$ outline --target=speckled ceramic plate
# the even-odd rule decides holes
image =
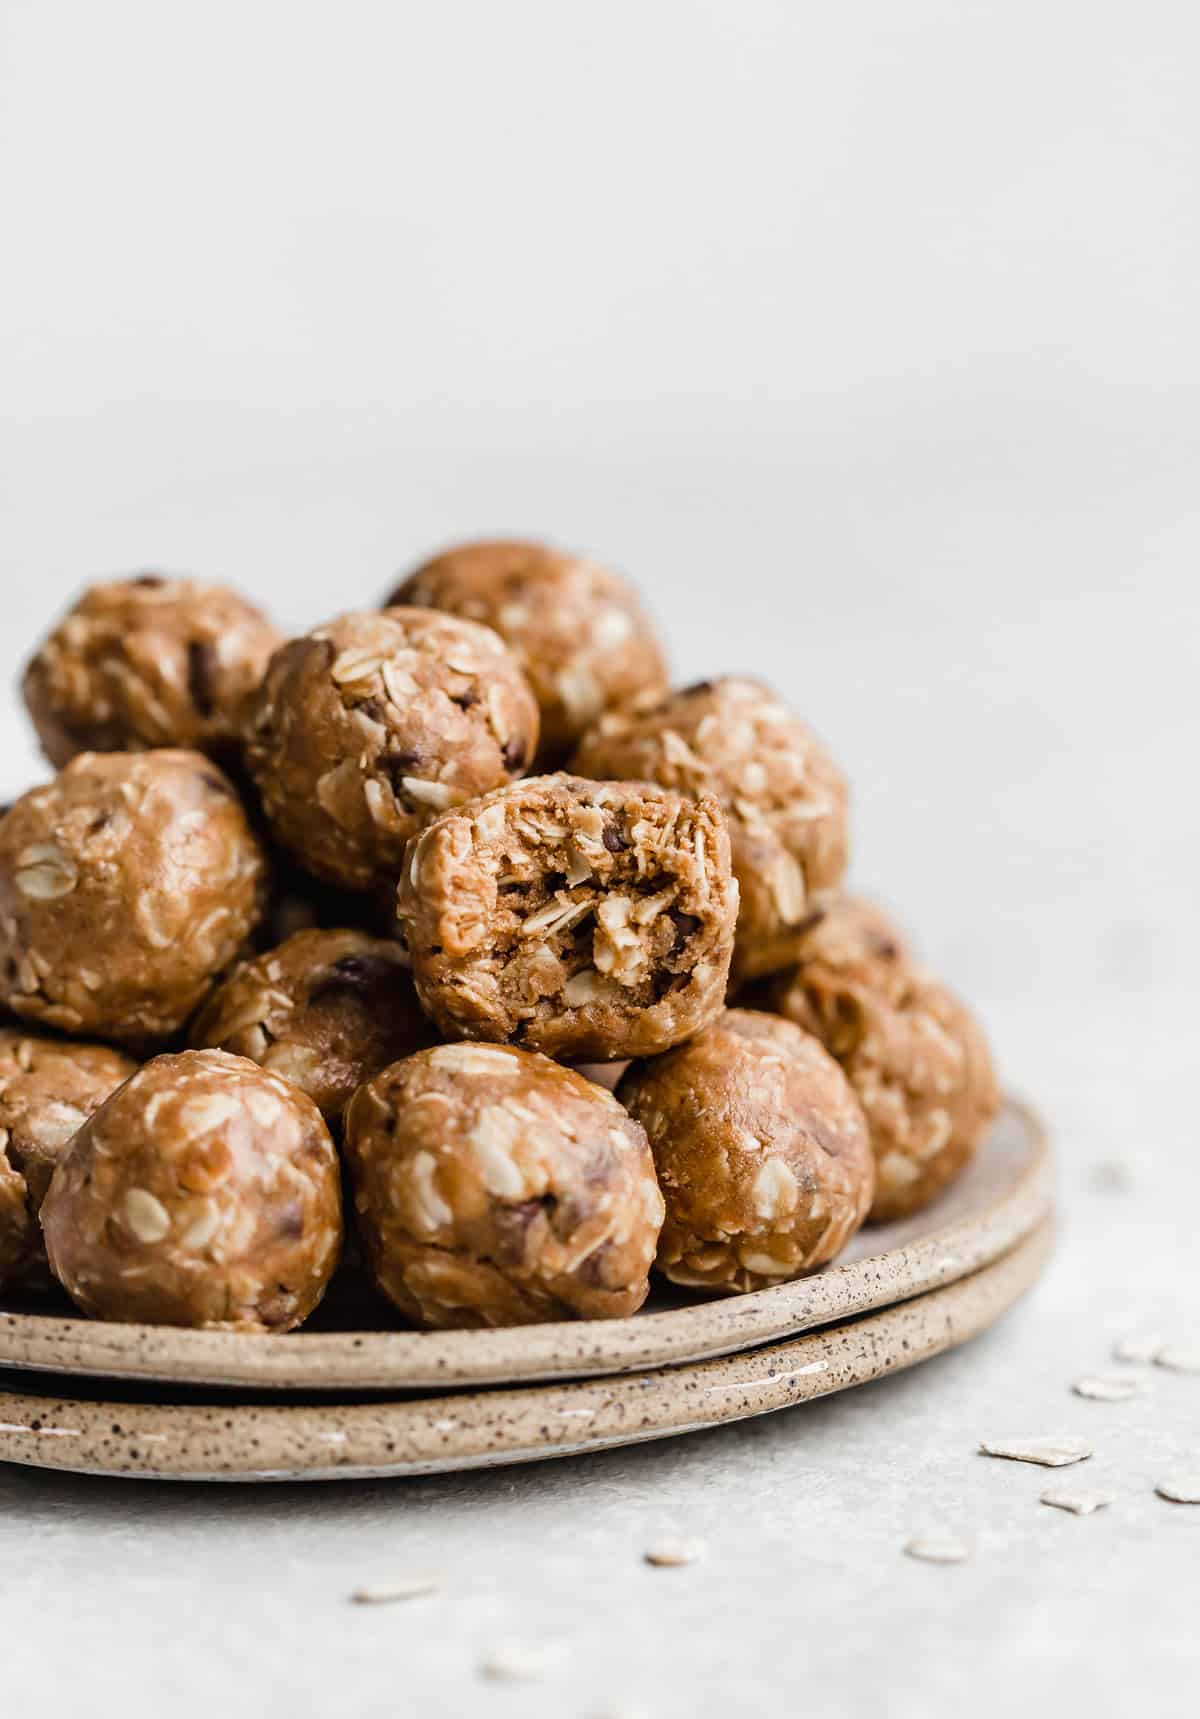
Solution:
[[[533,1461],[669,1437],[769,1412],[853,1387],[920,1362],[972,1338],[992,1324],[1032,1286],[1048,1257],[1052,1227],[1048,1219],[999,1261],[945,1287],[853,1321],[736,1356],[602,1380],[450,1394],[393,1402],[312,1400],[289,1404],[270,1394],[255,1402],[195,1400],[199,1393],[164,1393],[160,1387],[130,1386],[89,1397],[37,1395],[27,1375],[16,1390],[0,1392],[0,1459],[31,1466],[137,1478],[219,1481],[279,1481],[396,1477]]]
[[[1045,1219],[1053,1201],[1052,1164],[1044,1130],[1029,1108],[1010,1098],[974,1163],[954,1187],[929,1210],[906,1222],[868,1229],[855,1238],[836,1266],[812,1277],[739,1297],[703,1300],[659,1288],[647,1309],[627,1320],[544,1324],[505,1330],[432,1333],[387,1328],[391,1315],[385,1305],[332,1293],[309,1326],[297,1334],[266,1337],[79,1320],[45,1304],[0,1308],[0,1366],[78,1376],[259,1389],[359,1391],[442,1388],[612,1374],[691,1362],[744,1350],[921,1295],[968,1275],[1005,1254]]]

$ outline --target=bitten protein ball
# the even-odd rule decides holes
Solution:
[[[300,1090],[243,1059],[208,1049],[158,1057],[133,1076],[81,1129],[54,1175],[41,1212],[50,1267],[82,1311],[106,1319],[246,1331],[285,1331],[299,1324],[319,1302],[338,1258],[342,1234],[339,1168],[329,1133],[316,1107]]]
[[[42,1281],[47,1271],[38,1214],[55,1167],[77,1130],[123,1081],[136,1072],[137,1064],[117,1051],[101,1045],[70,1043],[30,1035],[18,1029],[0,1027],[0,1289],[9,1281]]]
[[[420,1007],[402,948],[397,943],[374,938],[356,930],[311,930],[298,933],[276,949],[240,965],[211,997],[192,1026],[191,1041],[194,1047],[213,1046],[243,1057],[295,1083],[315,1101],[328,1120],[337,1120],[358,1087],[394,1061],[436,1041],[436,1034]]]
[[[877,1187],[870,1217],[881,1221],[906,1216],[922,1208],[956,1178],[974,1154],[999,1107],[999,1094],[986,1036],[969,1009],[943,985],[912,964],[900,935],[880,911],[851,898],[835,903],[805,935],[798,966],[775,980],[765,994],[770,1007],[818,1036],[842,1064],[868,1119],[877,1166]]]
[[[374,1276],[381,1289],[410,1319],[434,1327],[504,1326],[567,1317],[598,1318],[631,1315],[644,1301],[664,1208],[644,1132],[608,1092],[543,1057],[509,1048],[459,1043],[429,1049],[394,1065],[357,1093],[347,1113],[347,1145],[361,1230]]]
[[[846,867],[848,854],[848,790],[842,774],[809,729],[762,684],[745,679],[723,679],[682,689],[648,710],[609,714],[585,737],[570,766],[586,777],[654,780],[688,795],[715,794],[728,817],[734,870],[742,893],[733,974],[739,981],[782,968],[794,959],[799,934],[813,908],[833,894]]]
[[[437,818],[413,845],[399,890],[399,910],[422,1003],[447,1036],[517,1043],[565,1060],[604,1061],[659,1052],[696,1032],[720,1013],[727,979],[737,904],[724,819],[710,795],[690,800],[647,783],[598,783],[558,774],[527,780]]]
[[[81,754],[52,782],[25,795],[0,822],[0,1000],[19,1016],[64,1030],[140,1047],[159,1043],[184,1025],[218,974],[238,955],[261,915],[265,884],[265,858],[230,782],[209,759],[193,751]]]
[[[337,886],[363,891],[395,879],[407,841],[430,816],[518,777],[533,758],[538,732],[537,705],[517,663],[495,632],[466,620],[414,608],[397,612],[347,615],[287,644],[275,655],[251,711],[246,759],[276,834],[310,872]]]
[[[816,1040],[784,1020],[751,1011],[731,1010],[689,1043],[627,1071],[617,1095],[648,1133],[667,1210],[657,1257],[658,1269],[677,1284],[723,1291],[752,1291],[802,1274],[834,1259],[865,1219],[874,1189],[874,1164],[864,1115],[841,1069]]]
[[[665,691],[667,683],[665,658],[649,620],[626,580],[586,560],[530,542],[478,542],[451,549],[421,566],[390,596],[390,605],[417,604],[489,624],[507,641],[532,684],[541,710],[542,735],[538,766],[546,770],[561,765],[578,738],[603,711],[647,692]]]
[[[81,753],[193,747],[223,757],[237,739],[247,696],[258,686],[281,636],[261,612],[226,587],[151,574],[90,587],[45,641],[27,667],[23,683],[25,701],[47,756],[59,768]]]

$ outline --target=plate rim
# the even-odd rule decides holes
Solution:
[[[832,1267],[818,1274],[743,1295],[703,1300],[678,1308],[615,1320],[559,1322],[487,1330],[326,1332],[264,1336],[0,1311],[0,1370],[42,1372],[62,1376],[262,1390],[417,1390],[605,1377],[712,1360],[917,1297],[970,1275],[1003,1256],[1039,1225],[1053,1204],[1053,1160],[1047,1126],[1031,1103],[1006,1092],[1001,1113],[1013,1116],[1030,1140],[1030,1160],[1016,1181],[981,1208],[909,1242]]]
[[[1054,1217],[1049,1213],[1034,1230],[999,1259],[959,1280],[872,1313],[753,1350],[681,1366],[606,1378],[341,1405],[322,1398],[300,1405],[272,1403],[113,1403],[0,1391],[0,1460],[36,1469],[128,1479],[216,1483],[401,1478],[527,1463],[674,1437],[790,1407],[905,1370],[981,1335],[1016,1305],[1037,1283],[1053,1250]]]

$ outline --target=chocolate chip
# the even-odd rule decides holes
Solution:
[[[133,586],[144,588],[162,588],[167,581],[161,576],[148,574],[135,577],[130,582]]]
[[[219,666],[219,658],[216,648],[209,640],[191,640],[187,648],[187,675],[189,695],[194,706],[202,718],[211,718],[216,704],[216,673]]]
[[[479,702],[478,694],[471,688],[461,694],[450,694],[451,701],[464,711],[468,710]]]
[[[611,853],[615,854],[628,849],[629,844],[625,839],[618,826],[614,824],[607,824],[604,829],[602,838],[605,848]]]
[[[378,769],[389,779],[395,796],[400,797],[403,790],[402,778],[413,773],[414,768],[421,764],[421,753],[414,751],[393,751],[381,756],[378,762]]]
[[[527,1201],[495,1208],[493,1216],[498,1239],[497,1254],[501,1259],[514,1261],[523,1257],[528,1230],[543,1212],[550,1220],[558,1204],[557,1197],[548,1194]]]
[[[678,696],[685,697],[700,696],[714,690],[716,683],[711,680],[702,680],[690,684],[681,689]]]
[[[673,946],[673,952],[680,950],[701,924],[699,917],[682,911],[673,906],[667,909],[668,916],[676,928],[676,935]]]
[[[601,1287],[606,1285],[608,1256],[612,1253],[612,1244],[607,1241],[586,1258],[580,1269],[581,1281],[593,1287]]]
[[[504,747],[502,757],[506,770],[513,773],[523,770],[527,761],[527,751],[524,742],[517,740],[509,740]]]
[[[303,1232],[303,1211],[299,1201],[290,1201],[280,1209],[277,1226],[279,1236],[293,1238],[301,1236]]]
[[[375,958],[359,955],[348,955],[333,963],[326,974],[314,985],[309,994],[309,1004],[313,1005],[334,995],[358,995],[381,977],[384,963]]]

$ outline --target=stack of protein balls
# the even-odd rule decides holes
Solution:
[[[998,1103],[986,1041],[963,1004],[919,968],[883,913],[838,891],[847,862],[847,789],[840,772],[805,724],[763,684],[730,677],[669,691],[665,661],[645,614],[622,579],[587,562],[530,543],[475,543],[424,564],[377,610],[348,614],[291,641],[228,589],[151,575],[91,587],[28,664],[23,696],[57,776],[5,810],[0,827],[0,1288],[28,1293],[56,1278],[89,1315],[255,1332],[294,1328],[315,1308],[340,1260],[350,1211],[374,1282],[411,1321],[439,1327],[631,1314],[645,1300],[650,1269],[701,1291],[754,1291],[829,1263],[863,1222],[914,1213],[964,1168]],[[614,1092],[576,1065],[626,1064]]]

